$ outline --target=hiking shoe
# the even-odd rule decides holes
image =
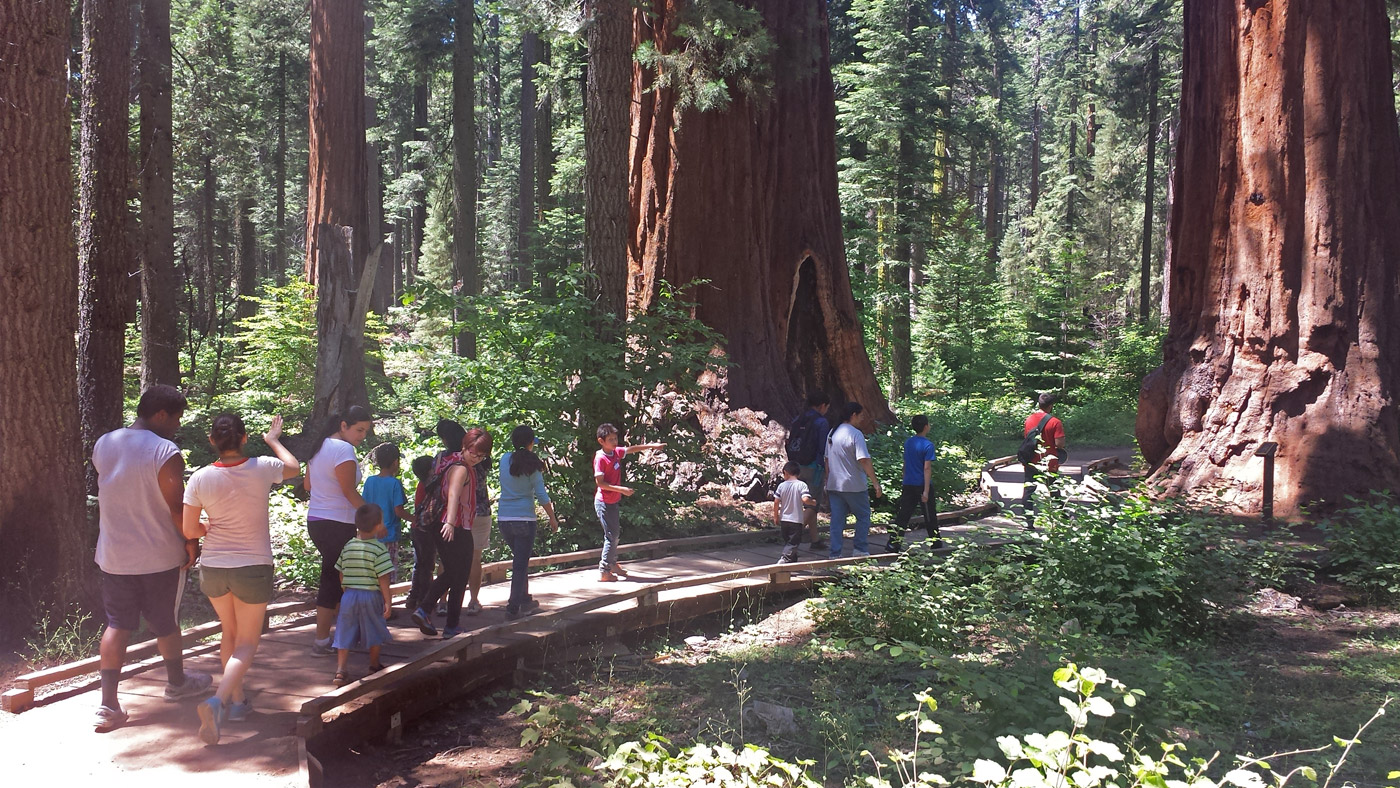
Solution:
[[[902,539],[896,538],[892,538],[888,540],[886,550],[895,553],[902,552],[904,548]]]
[[[420,632],[425,635],[432,636],[438,635],[438,631],[431,622],[426,612],[421,608],[416,608],[411,615],[412,620],[418,627]]]
[[[629,577],[629,573],[623,568],[621,564],[615,564],[612,569],[612,573],[621,578],[625,578]]]
[[[229,722],[241,722],[246,721],[253,709],[250,701],[246,700],[242,702],[229,703],[226,707],[225,719]]]
[[[462,634],[467,630],[459,627],[446,627],[442,632],[441,638],[444,640],[450,639]]]
[[[336,654],[336,651],[333,647],[333,639],[329,638],[323,641],[319,640],[314,640],[313,645],[311,649],[311,653],[316,656],[331,656]]]
[[[784,554],[785,555],[780,556],[777,562],[779,564],[786,564],[795,562],[796,559],[793,556]]]
[[[600,582],[616,582],[618,579],[615,574],[607,570],[602,570],[600,573]]]
[[[436,615],[441,616],[446,616],[448,611],[446,603],[442,603],[437,606]]]
[[[869,558],[871,554],[867,551],[853,550],[852,557],[861,558]]]
[[[534,615],[540,612],[540,607],[537,603],[532,606],[527,604],[518,609],[507,608],[507,618],[514,620],[523,617]]]
[[[129,719],[129,715],[124,710],[101,706],[97,711],[94,723],[95,731],[99,733],[106,733],[120,727]]]
[[[473,616],[480,614],[482,612],[483,608],[479,601],[473,598],[464,608],[463,611],[466,615]]]
[[[809,544],[809,549],[814,552],[819,552],[828,548],[828,543],[825,541],[814,541]]]
[[[224,709],[218,697],[211,697],[200,703],[196,709],[200,720],[199,738],[207,744],[212,745],[219,743],[221,723]]]
[[[185,672],[185,682],[178,686],[166,684],[163,695],[165,700],[173,702],[200,695],[209,690],[212,683],[212,677],[207,673],[191,670]]]

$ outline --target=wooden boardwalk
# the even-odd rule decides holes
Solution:
[[[332,687],[335,658],[311,655],[313,620],[306,613],[272,628],[264,636],[246,687],[256,712],[245,722],[225,724],[219,746],[207,746],[197,738],[196,700],[168,704],[161,696],[165,676],[156,657],[128,667],[121,688],[121,702],[132,718],[125,726],[108,734],[93,733],[92,721],[99,699],[97,678],[90,661],[44,672],[31,685],[6,693],[7,707],[24,713],[0,715],[3,772],[24,784],[55,780],[60,786],[92,777],[103,785],[160,785],[197,777],[200,785],[319,785],[319,756],[373,737],[397,737],[406,723],[481,685],[508,676],[526,664],[549,664],[582,643],[729,609],[751,597],[799,590],[829,578],[834,570],[858,559],[825,560],[825,554],[802,553],[815,561],[783,566],[773,564],[780,551],[774,531],[622,546],[632,575],[626,582],[598,583],[595,551],[535,559],[537,567],[567,560],[590,563],[585,568],[532,574],[530,591],[545,609],[538,615],[508,622],[503,608],[509,589],[499,565],[493,565],[497,582],[482,587],[483,614],[461,619],[469,632],[449,641],[422,635],[402,613],[390,625],[396,641],[382,648],[388,670],[339,689]],[[186,666],[219,676],[216,624],[186,631]],[[944,526],[944,538],[966,536],[977,527],[1014,527],[996,517],[972,526]],[[76,674],[78,683],[44,694],[46,677]],[[350,666],[353,678],[363,677],[367,656],[354,654]],[[872,534],[872,550],[883,546],[885,535]]]

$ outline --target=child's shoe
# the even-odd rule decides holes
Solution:
[[[347,671],[336,671],[331,684],[337,688],[342,687],[351,682]]]

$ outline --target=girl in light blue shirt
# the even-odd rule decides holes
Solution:
[[[543,481],[543,463],[534,452],[535,434],[529,425],[518,425],[511,433],[511,442],[514,450],[503,455],[499,465],[500,497],[498,501],[497,518],[498,529],[512,552],[511,588],[506,614],[512,619],[538,612],[541,606],[528,595],[528,573],[537,527],[536,502],[544,509],[549,518],[552,531],[558,532],[559,524]]]

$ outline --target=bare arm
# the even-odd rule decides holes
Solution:
[[[643,444],[625,447],[626,454],[632,454],[647,450],[660,449],[665,448],[666,444],[664,443],[656,443],[652,444]]]
[[[280,415],[274,415],[268,432],[264,433],[263,438],[268,447],[283,464],[283,481],[291,479],[300,474],[300,462],[280,443],[280,437],[282,433],[283,422]],[[306,487],[309,491],[309,481]]]
[[[862,458],[857,461],[869,479],[874,489],[874,495],[878,498],[883,496],[881,486],[878,478],[874,470],[872,460],[868,458]]]
[[[454,465],[447,473],[444,482],[446,493],[446,507],[441,532],[443,538],[447,541],[452,541],[457,523],[455,522],[458,512],[459,504],[465,479],[466,467],[462,465]]]
[[[357,509],[365,503],[356,487],[355,478],[356,463],[352,461],[346,461],[336,466],[334,470],[335,476],[343,495],[352,506]]]
[[[384,605],[383,610],[383,616],[387,620],[391,613],[391,597],[389,575],[385,574],[378,577],[378,583]]]
[[[595,482],[599,490],[617,492],[624,496],[631,496],[635,490],[626,486],[607,484],[604,480],[604,475],[600,472],[595,473]]]
[[[401,504],[395,507],[395,514],[399,517],[400,521],[412,524],[416,521],[413,515],[407,512],[405,505]]]
[[[924,481],[923,485],[922,502],[927,503],[930,497],[932,469],[933,465],[932,461],[925,460],[923,464],[923,475]]]
[[[554,533],[559,531],[560,525],[552,502],[545,502],[540,505],[548,516],[551,529]]]
[[[183,508],[183,536],[187,539],[197,539],[207,534],[207,529],[200,520],[202,512],[202,507],[186,504]]]
[[[781,521],[780,514],[781,505],[779,500],[775,498],[773,501],[772,513],[773,511],[773,521],[775,525],[780,525]]]
[[[184,484],[183,479],[184,463],[181,455],[177,452],[158,470],[158,484],[169,510],[172,524],[177,535],[186,541],[185,547],[187,559],[181,568],[186,570],[196,562],[198,547],[197,540],[188,539],[184,532],[184,507],[183,500]]]

